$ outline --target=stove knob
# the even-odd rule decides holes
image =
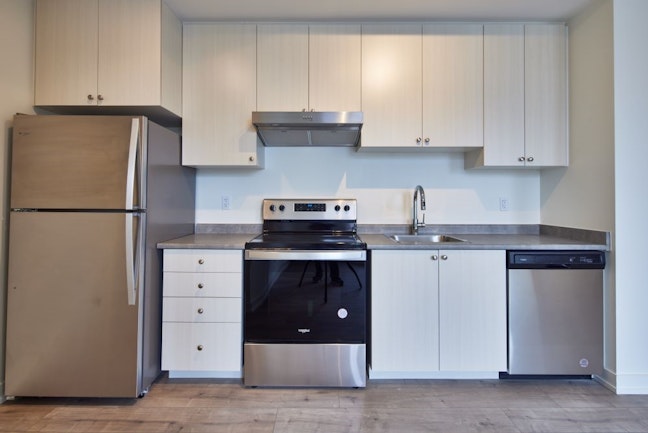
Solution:
[[[344,210],[348,212],[349,210],[350,212],[350,207],[349,205],[345,205],[344,208]]]
[[[270,208],[269,206],[270,211],[274,212],[276,209],[275,205],[273,204],[274,205],[270,205]]]
[[[282,213],[285,209],[285,206],[283,204],[279,206],[279,209]]]
[[[336,205],[335,207],[335,211],[338,211],[339,212],[341,208],[340,205]]]

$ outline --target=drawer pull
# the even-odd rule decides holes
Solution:
[[[198,314],[203,314],[204,310],[203,308],[200,308],[197,310]]]
[[[197,287],[200,289],[204,288],[204,284],[202,283],[198,283]]]
[[[204,258],[203,260],[202,258],[198,260],[198,262],[200,265],[204,264]]]
[[[203,345],[198,345],[197,348],[198,351],[202,351],[203,349]]]

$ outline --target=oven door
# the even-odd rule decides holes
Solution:
[[[340,251],[336,250],[308,251],[280,250],[246,250],[244,268],[244,300],[245,304],[244,327],[244,339],[246,343],[305,343],[322,344],[345,343],[365,343],[367,322],[367,263],[365,250]]]

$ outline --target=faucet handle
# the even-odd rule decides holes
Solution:
[[[425,213],[423,213],[423,215],[422,222],[419,224],[417,224],[421,227],[425,227]]]

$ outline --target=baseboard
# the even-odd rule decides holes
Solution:
[[[473,379],[499,379],[499,372],[467,372],[445,371],[376,371],[369,369],[369,379],[372,380],[395,379]]]
[[[621,374],[605,369],[602,376],[596,376],[595,379],[607,388],[619,395],[648,395],[648,374]]]
[[[242,371],[186,371],[172,370],[168,372],[168,377],[171,379],[214,379],[212,378],[221,379],[242,379]]]

